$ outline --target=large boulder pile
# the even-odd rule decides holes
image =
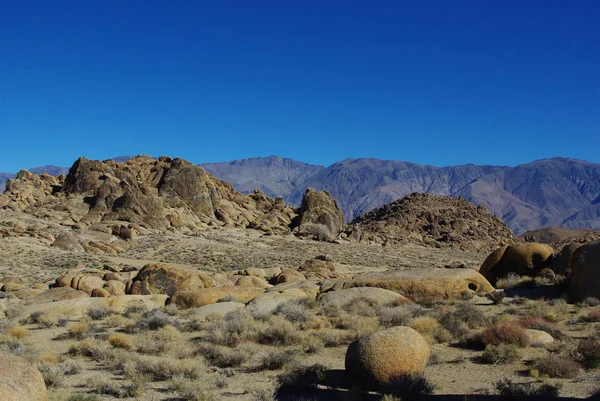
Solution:
[[[396,379],[403,376],[421,372],[426,366],[430,356],[430,349],[426,340],[416,331],[408,327],[398,326],[386,330],[380,331],[364,337],[350,344],[346,354],[345,363],[346,373],[353,379],[366,386],[384,386]]]
[[[31,364],[21,358],[5,352],[0,351],[0,398],[5,401],[45,401],[47,398],[47,392],[43,377],[39,371]]]
[[[552,266],[554,250],[551,246],[546,244],[532,243],[519,243],[517,244],[500,247],[490,254],[483,263],[479,271],[492,285],[496,285],[498,279],[506,277],[511,274],[515,274],[521,276],[534,276],[543,269]]]
[[[580,302],[589,297],[594,297],[600,299],[600,241],[594,241],[578,247],[574,252],[571,260],[572,272],[568,296],[570,302]]]
[[[491,214],[485,206],[476,206],[463,199],[417,193],[415,193],[373,210],[358,217],[351,223],[345,233],[348,238],[357,240],[361,242],[373,242],[388,245],[407,243],[413,243],[440,248],[448,247],[471,251],[478,251],[483,252],[490,251],[500,246],[512,243],[513,235],[510,229],[498,218]]]
[[[328,240],[336,238],[341,232],[345,223],[343,213],[327,191],[318,191],[308,187],[303,197],[301,206],[298,217],[294,221],[291,226],[295,234],[299,236],[308,236],[320,240]]]
[[[16,178],[7,182],[5,194],[0,195],[0,207],[6,210],[25,213],[29,217],[55,223],[51,231],[43,230],[56,247],[70,251],[84,251],[102,253],[118,253],[126,248],[129,241],[140,233],[161,231],[191,232],[212,226],[250,228],[274,234],[289,233],[292,221],[297,215],[295,209],[285,205],[284,199],[272,199],[258,191],[248,195],[243,195],[235,190],[230,184],[217,179],[198,166],[181,159],[172,159],[164,156],[157,159],[146,156],[139,156],[121,163],[111,160],[99,161],[80,158],[73,164],[67,176],[52,177],[46,174],[37,175],[22,170]],[[30,235],[27,224],[5,224],[0,220],[0,236]]]

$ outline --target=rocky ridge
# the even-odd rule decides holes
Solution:
[[[503,245],[507,245],[513,241],[512,231],[498,218],[491,214],[485,206],[476,206],[463,199],[458,199],[442,196],[415,193],[357,217],[346,229],[344,234],[359,241],[374,242],[389,245],[405,243],[413,243],[427,246],[440,247],[453,247],[464,250],[475,251],[490,251]]]

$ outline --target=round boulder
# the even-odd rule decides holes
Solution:
[[[25,400],[32,401],[45,401],[47,397],[46,387],[41,373],[32,365],[21,358],[5,352],[0,352],[0,361],[3,361],[0,365],[0,392],[2,400],[7,401],[21,401]]]
[[[348,375],[364,384],[379,386],[388,384],[400,376],[421,372],[425,368],[430,356],[430,350],[427,342],[420,333],[409,327],[399,326],[377,332],[357,340],[350,345],[347,351],[345,361],[345,368]]]

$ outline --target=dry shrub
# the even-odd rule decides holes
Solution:
[[[269,321],[257,334],[257,339],[259,343],[267,345],[285,345],[283,346],[294,345],[300,343],[303,337],[301,335],[298,331],[297,326],[290,322],[278,316],[274,316]]]
[[[577,353],[583,365],[587,368],[597,368],[600,364],[600,341],[592,337],[584,339],[579,342],[577,349]]]
[[[81,356],[93,358],[98,358],[102,351],[102,345],[100,341],[88,338],[70,345],[67,353],[72,356]]]
[[[133,347],[133,343],[130,337],[126,335],[120,334],[113,334],[108,337],[108,341],[112,346],[116,348],[120,348],[128,350],[132,348]]]
[[[391,380],[389,384],[385,386],[383,391],[388,394],[399,397],[402,399],[412,399],[429,395],[433,393],[434,389],[434,385],[421,373],[415,373],[413,374],[403,375]]]
[[[221,345],[232,345],[247,340],[255,338],[260,327],[259,323],[252,318],[248,313],[242,310],[230,312],[217,321],[211,322],[206,324],[203,339],[214,344]],[[282,321],[291,324],[280,317],[277,317]]]
[[[556,339],[561,339],[565,337],[564,333],[554,327],[543,318],[534,316],[529,316],[521,318],[517,321],[523,328],[528,329],[534,329],[543,331],[549,334]]]
[[[546,357],[538,360],[535,363],[535,367],[541,375],[546,375],[552,378],[573,378],[577,376],[581,369],[580,365],[568,356],[564,356],[553,354],[551,354]]]
[[[522,347],[526,347],[529,342],[529,338],[525,331],[517,322],[511,321],[505,321],[489,327],[482,332],[482,340],[485,345],[512,344]]]
[[[516,345],[512,344],[500,344],[496,345],[488,345],[485,350],[482,356],[482,360],[486,363],[491,364],[505,364],[512,363],[518,361],[521,357],[519,349]]]
[[[239,367],[248,360],[251,355],[248,349],[242,347],[232,348],[221,346],[217,346],[210,344],[201,344],[196,347],[195,355],[201,355],[209,364],[222,368],[226,368]]]
[[[66,360],[60,364],[63,374],[68,375],[74,375],[79,373],[82,369],[82,364],[76,360],[68,359]]]
[[[414,316],[413,311],[409,307],[403,306],[391,307],[383,307],[379,309],[379,321],[382,327],[387,328],[397,326],[405,326],[409,325],[412,320]]]
[[[177,360],[162,357],[138,356],[134,361],[136,371],[149,377],[154,381],[169,380],[179,376],[194,380],[200,378],[205,370],[205,366],[200,358],[193,358]]]
[[[325,347],[336,347],[342,345],[347,345],[353,342],[357,338],[354,334],[345,330],[331,329],[327,329],[316,332],[316,336],[323,341]]]
[[[375,317],[357,316],[345,315],[331,320],[335,328],[344,330],[348,330],[353,332],[355,337],[358,337],[378,331],[380,328],[379,319]]]
[[[186,401],[213,401],[216,399],[213,395],[210,388],[206,384],[205,382],[192,380],[181,376],[175,376],[170,381],[168,385],[169,389],[177,394],[179,399]]]
[[[68,338],[72,339],[76,339],[79,340],[87,336],[89,329],[90,331],[90,327],[88,324],[84,322],[80,322],[73,325],[68,329]]]
[[[559,394],[558,388],[549,384],[542,384],[541,386],[537,387],[530,383],[515,383],[508,379],[504,379],[495,384],[495,388],[500,395],[509,399],[525,399],[531,397],[537,397],[540,399],[557,398]]]
[[[45,385],[49,388],[56,388],[64,386],[64,376],[62,371],[58,365],[50,363],[43,362],[45,363],[38,363],[37,368],[40,372],[44,380]]]
[[[292,350],[274,350],[266,353],[260,358],[259,363],[255,369],[257,371],[272,370],[276,370],[280,369],[289,364],[293,362],[296,355],[296,352]]]
[[[291,322],[298,323],[303,323],[308,321],[311,315],[311,311],[305,302],[292,300],[283,303],[278,306],[274,312],[275,314],[283,317],[287,320]]]
[[[599,299],[595,297],[588,297],[583,300],[582,304],[585,306],[591,307],[600,306],[600,299]]]
[[[434,317],[428,316],[421,316],[414,319],[411,323],[409,327],[413,328],[415,330],[425,337],[433,338],[440,327],[440,323]]]
[[[28,337],[30,333],[28,329],[22,326],[12,326],[7,330],[6,334],[10,337],[16,340],[22,340]]]
[[[509,273],[506,277],[498,279],[495,287],[498,289],[517,288],[531,287],[535,285],[534,279],[530,277],[526,276],[520,276],[515,273]]]
[[[104,319],[108,317],[114,313],[112,310],[107,307],[101,306],[102,307],[97,307],[89,308],[87,311],[87,316],[93,320],[100,320]]]
[[[341,308],[347,313],[353,315],[357,315],[367,317],[373,317],[377,316],[378,305],[377,302],[366,298],[357,298],[347,303]]]
[[[581,317],[581,320],[585,322],[600,322],[600,309],[594,309],[590,311],[586,314],[587,315]]]
[[[325,345],[324,341],[320,338],[314,335],[309,335],[303,339],[302,344],[302,349],[305,353],[310,354],[315,354],[322,350]]]
[[[55,365],[59,363],[60,362],[60,358],[57,354],[46,352],[42,352],[36,356],[36,363],[52,364]]]

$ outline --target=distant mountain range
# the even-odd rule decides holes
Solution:
[[[258,188],[270,196],[283,195],[289,203],[298,204],[306,188],[327,189],[339,203],[347,219],[351,220],[361,214],[414,192],[419,192],[463,198],[475,204],[485,204],[496,216],[501,217],[516,234],[532,229],[548,226],[600,229],[600,165],[580,160],[561,158],[545,159],[514,167],[465,165],[445,167],[438,167],[398,161],[388,161],[376,159],[347,159],[327,167],[310,165],[289,159],[271,157],[238,160],[227,163],[201,164],[205,169],[214,175],[233,184],[240,192],[248,192],[253,188]]]
[[[422,165],[407,162],[372,159],[347,159],[327,167],[307,164],[290,159],[270,156],[263,158],[244,159],[228,162],[200,164],[206,170],[221,179],[232,183],[237,190],[246,194],[257,188],[270,196],[283,196],[289,204],[299,205],[306,188],[327,189],[338,203],[349,221],[361,214],[415,192],[419,192],[463,198],[475,204],[485,204],[494,215],[501,217],[516,234],[547,226],[600,229],[600,165],[575,159],[555,158],[540,160],[514,167],[465,165],[445,167]],[[35,173],[59,174],[68,172],[68,168],[53,166],[45,166],[29,170]],[[0,173],[0,188],[4,187],[5,180],[16,175],[8,173]],[[131,156],[122,156],[113,159],[117,161],[127,161]]]

